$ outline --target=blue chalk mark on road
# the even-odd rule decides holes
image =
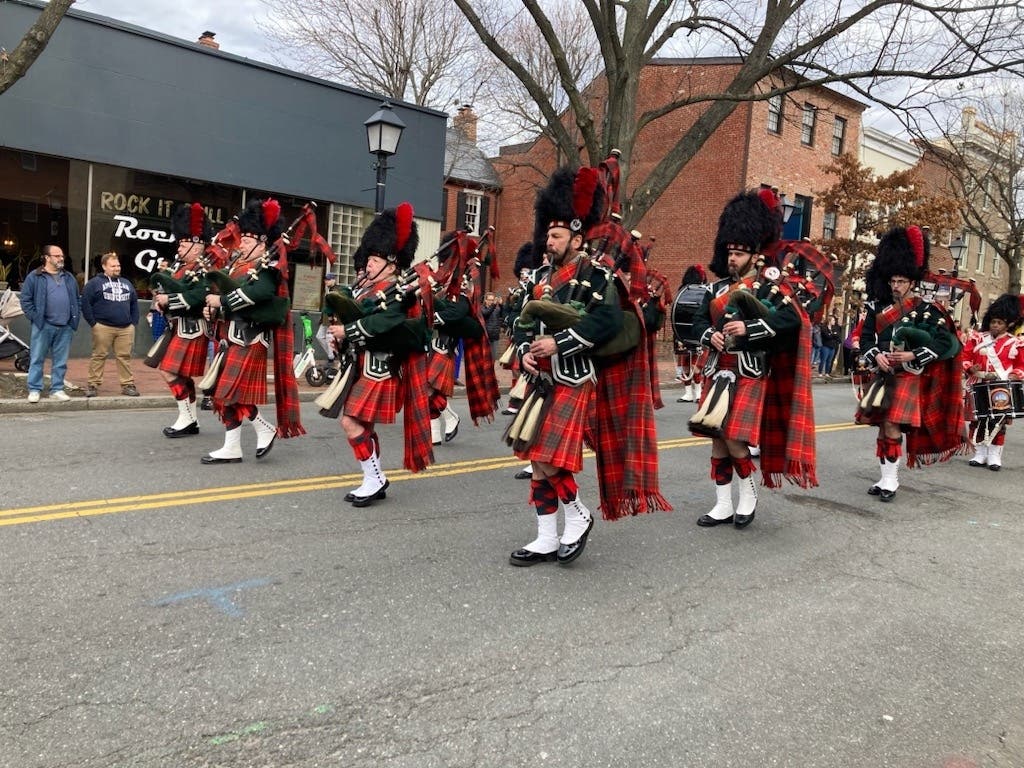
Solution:
[[[163,607],[198,598],[203,599],[216,609],[229,616],[240,617],[244,615],[244,611],[233,602],[232,595],[241,590],[264,586],[271,583],[271,578],[257,578],[221,587],[198,589],[180,593],[163,598],[154,602],[154,606]]]

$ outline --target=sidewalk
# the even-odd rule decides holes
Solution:
[[[23,413],[58,410],[108,410],[119,409],[174,408],[174,402],[160,372],[144,365],[141,359],[133,360],[132,369],[140,397],[121,396],[115,363],[112,358],[107,360],[102,384],[96,397],[87,399],[84,392],[87,381],[88,358],[73,358],[69,360],[66,378],[66,390],[72,399],[67,402],[48,401],[46,389],[38,404],[27,403],[26,375],[15,370],[12,357],[0,361],[0,375],[13,374],[18,377],[15,391],[0,392],[0,413]],[[660,384],[666,404],[676,400],[672,390],[682,387],[675,379],[675,364],[673,359],[665,359],[658,362]],[[298,381],[300,401],[311,402],[323,391],[324,387],[311,387],[302,376]],[[496,372],[500,390],[504,396],[511,385],[511,372],[498,367]],[[814,384],[849,382],[849,377],[837,376],[827,381],[815,375]],[[465,397],[465,388],[457,385],[454,397]],[[268,382],[269,396],[273,400],[273,384]]]

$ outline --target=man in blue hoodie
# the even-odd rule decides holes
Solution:
[[[115,354],[122,395],[139,396],[130,364],[136,326],[139,320],[138,297],[134,287],[127,279],[120,277],[121,267],[117,253],[109,252],[101,257],[102,275],[94,276],[85,286],[82,296],[82,315],[92,328],[92,352],[88,374],[87,398],[95,396],[102,382],[106,359],[112,348]]]
[[[71,341],[79,322],[80,307],[78,285],[74,277],[64,270],[64,252],[58,245],[45,245],[42,250],[43,264],[29,273],[22,286],[20,300],[23,312],[32,324],[30,340],[30,365],[28,377],[28,402],[39,403],[43,382],[43,370],[46,357],[52,357],[50,397],[61,402],[71,399],[64,391],[64,382]]]

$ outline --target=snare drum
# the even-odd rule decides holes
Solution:
[[[973,395],[975,415],[975,419],[984,418],[1008,417],[1015,418],[1024,417],[1024,381],[1012,381],[994,380],[977,382],[973,386]]]

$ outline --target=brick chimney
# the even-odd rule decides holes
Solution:
[[[210,31],[204,31],[200,36],[197,41],[198,44],[217,50],[220,48],[220,44],[214,40],[215,34],[217,33]]]
[[[457,113],[453,120],[453,127],[462,132],[468,140],[475,144],[477,141],[477,127],[478,117],[473,110],[472,104],[464,104],[457,109]]]

